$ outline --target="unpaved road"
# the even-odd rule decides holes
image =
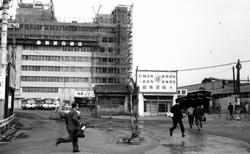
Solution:
[[[81,151],[80,153],[89,154],[154,154],[177,153],[250,153],[250,132],[248,131],[250,127],[250,121],[228,121],[222,118],[220,119],[215,119],[209,117],[202,131],[198,133],[197,129],[192,129],[186,128],[186,137],[182,138],[178,126],[174,133],[173,137],[170,137],[168,130],[172,124],[171,120],[166,118],[152,118],[144,119],[139,121],[139,126],[142,132],[140,135],[144,137],[144,141],[139,145],[116,144],[117,141],[123,137],[128,136],[131,134],[130,122],[129,117],[124,116],[118,117],[112,119],[111,127],[112,131],[107,131],[110,126],[110,122],[108,118],[94,118],[87,114],[86,114],[81,117],[87,124],[87,128],[85,133],[86,137],[78,139]],[[51,111],[40,111],[36,110],[28,111],[16,111],[16,116],[25,124],[24,126],[26,135],[6,145],[0,145],[0,154],[41,154],[72,153],[72,144],[61,144],[56,147],[55,142],[56,138],[60,136],[67,136],[65,125],[63,121],[50,120]],[[187,126],[186,119],[184,119],[184,125]]]

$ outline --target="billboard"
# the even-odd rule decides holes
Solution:
[[[75,91],[74,97],[87,98],[94,98],[95,96],[94,91],[88,90],[84,91]]]
[[[145,70],[138,70],[137,73],[137,86],[139,86],[140,90],[140,92],[150,92],[171,93],[177,93],[177,71],[163,71]]]

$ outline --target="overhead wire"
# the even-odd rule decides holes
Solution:
[[[185,69],[181,69],[176,71],[191,71],[195,70],[208,69],[212,68],[221,67],[232,65],[236,64],[236,62],[232,62],[232,63],[223,64],[210,66],[202,67],[195,68]],[[247,62],[250,62],[250,60],[248,61]],[[245,62],[247,61],[243,61]]]

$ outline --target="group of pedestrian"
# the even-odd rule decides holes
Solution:
[[[187,108],[186,113],[188,117],[188,120],[190,128],[192,128],[194,123],[194,121],[198,129],[198,131],[200,131],[202,127],[202,121],[205,121],[206,118],[203,111],[202,105],[198,104],[200,105],[194,106],[196,107],[190,106],[191,107]],[[173,122],[173,126],[169,129],[170,133],[170,136],[174,135],[173,134],[173,132],[176,128],[178,123],[180,125],[181,133],[182,133],[182,137],[185,137],[185,129],[182,121],[183,115],[182,110],[179,104],[179,102],[175,102],[177,103],[173,106],[172,107],[170,111],[173,113],[173,117],[172,118]]]
[[[249,106],[247,102],[243,105],[245,106],[236,106],[235,104],[235,110],[231,102],[230,101],[227,109],[227,110],[229,113],[229,120],[234,120],[234,110],[236,114],[237,114],[236,119],[240,119],[241,115],[242,110],[244,114],[244,119],[249,118]]]

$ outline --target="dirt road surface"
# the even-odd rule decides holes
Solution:
[[[84,114],[81,119],[87,123],[87,127],[85,132],[86,138],[79,138],[80,153],[89,154],[155,154],[178,153],[250,153],[250,132],[248,131],[250,128],[250,120],[240,121],[232,121],[226,120],[223,116],[220,118],[216,118],[207,115],[207,121],[204,125],[203,129],[199,131],[195,128],[191,129],[187,127],[187,120],[184,118],[184,124],[186,127],[186,137],[182,138],[178,127],[174,132],[173,137],[170,137],[168,129],[171,127],[172,123],[171,119],[164,117],[144,118],[139,120],[139,127],[142,131],[141,136],[144,136],[144,141],[139,145],[117,144],[117,141],[127,136],[131,135],[130,121],[128,116],[123,116],[113,117],[112,120],[111,127],[112,131],[109,131],[110,125],[109,118],[93,118],[88,114]],[[68,143],[55,146],[56,138],[60,136],[67,136],[64,121],[51,120],[49,117],[52,113],[52,111],[41,111],[37,110],[25,111],[20,110],[16,111],[16,115],[21,122],[26,124],[24,124],[25,135],[24,135],[8,144],[0,144],[0,154],[63,154],[72,153],[72,144]]]

